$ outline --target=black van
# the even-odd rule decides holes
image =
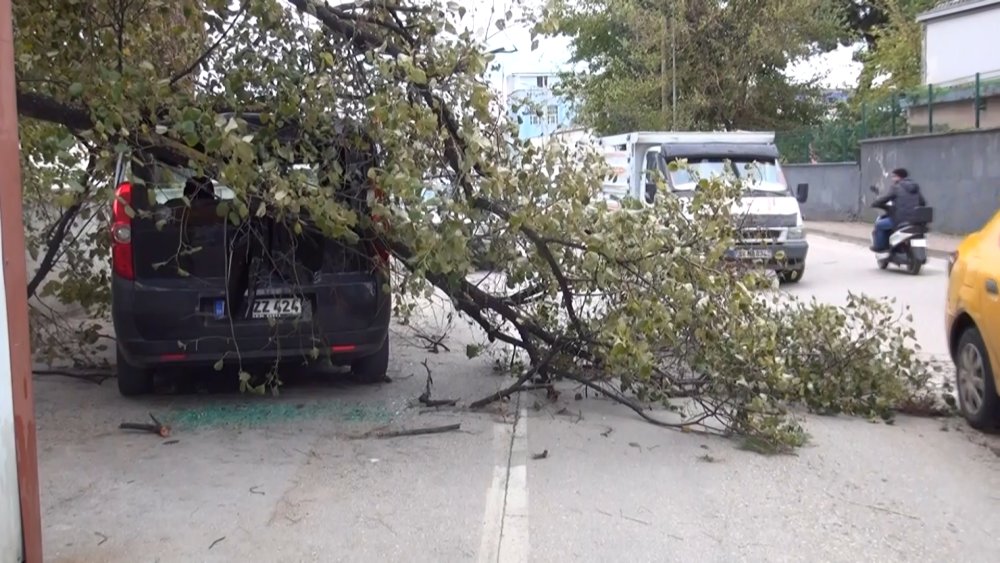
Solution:
[[[359,233],[357,242],[328,238],[305,221],[278,220],[256,202],[248,202],[255,211],[247,221],[229,221],[235,193],[224,185],[150,153],[139,151],[120,157],[116,173],[116,195],[112,210],[112,316],[117,339],[118,382],[121,395],[132,396],[152,391],[154,372],[159,368],[210,366],[220,363],[245,365],[285,362],[307,362],[328,356],[335,365],[349,365],[358,378],[375,381],[385,378],[389,353],[388,327],[390,322],[389,253],[376,237]],[[342,162],[338,168],[345,170],[343,186],[335,190],[338,199],[347,198],[368,210],[367,168]]]

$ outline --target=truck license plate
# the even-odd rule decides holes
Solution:
[[[765,249],[737,249],[735,252],[735,258],[743,260],[769,260],[772,256],[772,251]]]
[[[255,319],[278,318],[292,318],[301,316],[303,311],[301,298],[259,298],[254,301],[250,316]]]

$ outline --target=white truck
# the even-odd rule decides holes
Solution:
[[[797,283],[803,275],[808,248],[799,205],[808,198],[808,184],[799,184],[794,194],[789,188],[779,162],[779,155],[772,132],[634,132],[597,139],[598,145],[614,174],[603,183],[603,195],[610,200],[633,198],[651,206],[658,195],[683,197],[694,193],[698,178],[731,175],[739,178],[746,191],[732,212],[740,233],[739,241],[729,252],[729,258],[756,263],[775,271],[782,282]],[[677,160],[686,160],[688,165],[673,172],[669,171],[668,164]],[[667,194],[659,194],[658,179],[666,183]]]

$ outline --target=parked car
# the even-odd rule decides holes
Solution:
[[[946,311],[946,325],[952,359],[956,365],[958,399],[961,413],[974,428],[985,429],[997,428],[1000,423],[1000,299],[1000,211],[981,230],[966,237],[949,260],[949,281]]]
[[[112,211],[112,315],[117,338],[118,386],[126,397],[150,392],[157,369],[216,365],[221,361],[248,365],[290,361],[301,362],[327,357],[335,364],[348,365],[360,379],[381,380],[386,374],[389,355],[388,329],[391,309],[387,249],[371,236],[362,236],[357,244],[325,237],[303,217],[306,227],[298,229],[268,213],[253,214],[248,223],[236,224],[226,217],[235,192],[219,182],[195,176],[193,171],[144,153],[121,158],[116,174],[117,191]],[[362,169],[356,181],[345,180],[343,193],[369,189]]]

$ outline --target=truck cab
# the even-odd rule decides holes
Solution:
[[[636,132],[601,138],[599,144],[614,175],[603,184],[604,196],[609,199],[633,198],[652,206],[657,197],[689,197],[695,193],[698,179],[717,177],[740,179],[746,191],[732,211],[737,224],[738,240],[728,254],[731,259],[753,263],[775,271],[782,282],[797,283],[803,276],[808,247],[799,205],[808,198],[808,184],[798,185],[794,194],[790,190],[781,167],[773,133],[739,132]],[[668,166],[675,161],[687,161],[686,166],[674,171]]]

